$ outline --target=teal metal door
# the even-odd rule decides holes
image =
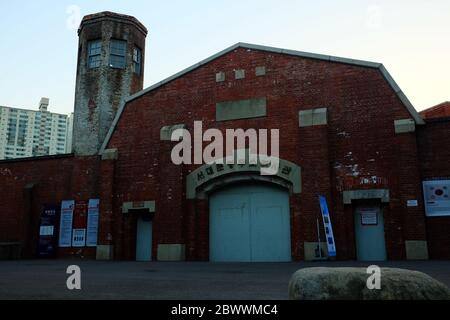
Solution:
[[[140,216],[137,221],[137,226],[136,249],[136,261],[152,261],[152,222],[150,218],[144,216]]]
[[[384,220],[382,211],[380,206],[357,206],[355,209],[355,233],[356,239],[357,259],[361,261],[381,261],[386,260],[386,252],[384,228]]]
[[[214,193],[210,198],[210,261],[258,262],[281,261],[291,261],[289,198],[288,191],[271,185],[246,184],[227,188]]]

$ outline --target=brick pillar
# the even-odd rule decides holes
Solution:
[[[114,220],[113,205],[114,176],[115,162],[118,156],[117,149],[108,149],[103,152],[100,168],[101,173],[100,196],[100,204],[99,227],[97,249],[96,256],[97,260],[112,260],[114,257],[114,249],[115,235],[113,231],[113,224]]]
[[[395,122],[396,135],[395,140],[396,159],[398,178],[398,189],[394,201],[391,205],[395,205],[395,209],[401,214],[402,227],[404,243],[404,253],[401,258],[414,259],[428,259],[428,254],[426,228],[422,190],[422,184],[421,180],[415,128],[412,123],[408,129],[401,125],[406,119]],[[418,206],[407,207],[407,200],[418,200]]]
[[[196,234],[198,233],[197,224],[197,218],[196,220],[197,215],[195,203],[195,200],[187,200],[186,203],[185,230],[186,228],[186,260],[196,260],[196,254],[197,250],[196,245]]]
[[[317,244],[317,219],[319,219],[321,234],[322,249],[326,254],[326,245],[320,208],[319,199],[319,194],[326,197],[330,211],[330,215],[334,233],[337,240],[337,252],[339,256],[339,243],[342,243],[339,238],[341,224],[338,217],[333,209],[334,206],[331,195],[331,176],[329,156],[328,138],[327,111],[326,107],[318,109],[302,110],[299,114],[300,136],[298,149],[299,153],[300,164],[302,168],[302,191],[300,195],[300,215],[298,221],[300,232],[298,241],[304,242],[297,247],[304,247],[304,259],[312,259],[314,256],[314,251]]]
[[[293,260],[298,261],[304,259],[304,247],[303,238],[301,235],[301,225],[300,227],[301,219],[300,221],[301,215],[301,210],[300,199],[301,195],[295,194],[290,195],[290,204],[291,238],[291,251]]]
[[[201,261],[209,261],[209,205],[207,200],[196,200],[196,221],[197,225],[196,240],[196,245],[197,259]]]
[[[183,124],[178,125],[162,127],[160,132],[159,155],[159,180],[161,183],[159,189],[159,201],[156,205],[156,224],[155,228],[158,228],[157,247],[157,259],[160,261],[174,261],[185,260],[186,256],[186,225],[182,222],[186,221],[186,207],[185,186],[183,165],[177,165],[173,164],[171,157],[172,148],[179,142],[170,141],[173,130],[185,128]]]

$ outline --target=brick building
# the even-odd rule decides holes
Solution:
[[[60,205],[64,199],[84,204],[90,199],[100,199],[97,245],[57,248],[57,256],[62,257],[73,254],[100,259],[247,261],[282,261],[314,259],[319,252],[318,239],[328,241],[329,230],[323,228],[318,196],[327,198],[338,259],[380,260],[389,259],[450,259],[450,209],[447,205],[450,185],[450,151],[445,145],[450,133],[450,118],[440,117],[427,120],[419,115],[382,64],[261,46],[239,43],[149,88],[142,90],[145,37],[147,32],[143,25],[133,17],[104,12],[85,17],[81,23],[74,122],[74,154],[0,162],[0,207],[0,242],[20,244],[23,257],[35,257],[40,237],[41,212],[46,205]],[[170,155],[177,141],[171,141],[171,134],[177,129],[183,128],[194,134],[194,121],[202,121],[203,129],[280,129],[279,170],[272,176],[261,176],[258,165],[174,164]],[[54,236],[62,233],[56,222]],[[327,254],[325,241],[320,247]]]

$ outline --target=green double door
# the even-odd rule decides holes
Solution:
[[[223,189],[210,196],[210,261],[258,262],[291,261],[291,247],[289,201],[289,195],[287,190],[270,185],[262,184],[244,184]]]

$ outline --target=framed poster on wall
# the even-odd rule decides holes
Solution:
[[[72,246],[75,247],[84,247],[86,242],[86,229],[73,229]]]
[[[72,232],[73,214],[75,202],[74,200],[66,200],[61,203],[60,227],[59,238],[59,247],[71,247],[72,237]]]
[[[86,245],[86,241],[87,209],[87,205],[86,201],[76,201],[74,213],[73,224],[72,247],[83,247]]]
[[[41,214],[40,223],[39,233],[38,256],[41,257],[51,257],[55,255],[56,241],[57,217],[60,211],[59,205],[45,205]]]
[[[86,242],[86,246],[91,247],[95,247],[97,244],[98,229],[99,211],[99,199],[90,199],[88,205],[87,231]]]
[[[428,181],[423,181],[423,189],[425,204],[425,210],[426,216],[430,217],[437,216],[450,216],[450,180],[432,180]]]

